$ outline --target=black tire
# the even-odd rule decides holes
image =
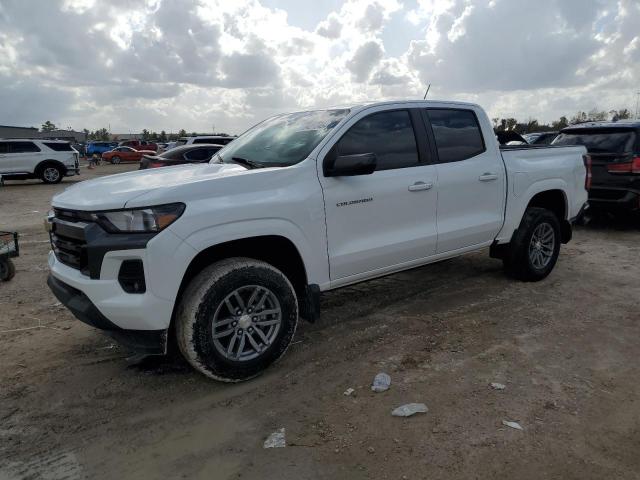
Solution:
[[[12,279],[15,275],[16,271],[14,263],[9,259],[0,259],[0,281],[8,281]]]
[[[111,163],[114,164],[120,164],[121,162],[121,160],[119,156],[115,156],[111,158]]]
[[[524,281],[539,281],[547,277],[554,267],[557,261],[560,249],[561,239],[561,229],[559,220],[552,212],[543,208],[531,207],[526,210],[522,220],[510,243],[503,259],[505,271],[514,278]],[[534,233],[543,224],[550,226],[553,232],[553,244],[551,253],[545,265],[537,265],[530,252],[530,246],[534,251],[537,247],[532,244]]]
[[[183,355],[194,368],[212,379],[227,382],[237,382],[250,379],[258,375],[283,356],[292,340],[298,321],[298,303],[294,288],[284,274],[269,264],[252,259],[238,257],[223,260],[215,263],[206,268],[193,279],[184,292],[176,314],[176,335],[179,348]],[[239,322],[247,322],[249,316],[254,322],[258,317],[251,317],[251,308],[239,315],[237,311],[229,316],[230,310],[224,300],[234,292],[242,288],[250,289],[256,287],[272,294],[280,310],[280,321],[278,329],[272,332],[273,337],[268,347],[259,338],[255,330],[258,323],[247,325]],[[252,353],[258,357],[242,360],[229,358],[223,351],[233,341],[229,338],[227,346],[219,344],[224,340],[214,340],[214,319],[223,310],[228,313],[224,317],[238,320],[229,326],[229,331],[234,330],[233,337],[242,339],[240,349],[247,345],[242,337],[248,338],[253,326],[260,348]],[[244,299],[247,309],[251,306],[252,297]],[[266,308],[261,304],[257,304],[258,308]],[[260,315],[260,309],[252,315]]]
[[[39,175],[42,181],[47,184],[56,184],[61,182],[64,175],[64,171],[60,166],[52,164],[47,164],[40,167]]]

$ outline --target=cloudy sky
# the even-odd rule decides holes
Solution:
[[[275,113],[361,101],[401,98],[421,98],[428,83],[433,84],[429,98],[469,100],[483,104],[491,117],[510,116],[546,121],[581,110],[635,108],[636,92],[640,90],[640,0],[113,0],[0,0],[0,125],[40,126],[47,119],[63,127],[95,129],[110,126],[112,132],[151,130],[225,131],[234,134]]]

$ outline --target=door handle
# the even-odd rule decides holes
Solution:
[[[429,182],[430,183],[420,182],[422,181],[414,183],[414,184],[409,186],[408,189],[411,192],[428,190],[433,187],[433,183]]]
[[[483,174],[479,176],[479,181],[484,181],[484,182],[488,181],[492,181],[498,179],[498,175],[496,174],[486,172],[486,173]]]

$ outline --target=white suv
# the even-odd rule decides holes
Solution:
[[[69,142],[57,140],[11,139],[0,139],[0,176],[5,180],[28,179],[39,178],[45,183],[51,184],[60,182],[64,176],[79,175],[79,153],[72,148]]]
[[[225,136],[214,135],[212,136],[203,136],[181,137],[178,139],[175,146],[189,145],[194,144],[199,144],[203,143],[207,144],[226,145],[235,139],[237,137]]]

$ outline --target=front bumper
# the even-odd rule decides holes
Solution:
[[[79,290],[67,284],[50,274],[46,282],[58,300],[64,305],[80,320],[89,325],[102,330],[124,346],[138,353],[153,355],[166,354],[167,344],[167,330],[132,330],[124,329],[115,324],[102,314],[86,295]]]

